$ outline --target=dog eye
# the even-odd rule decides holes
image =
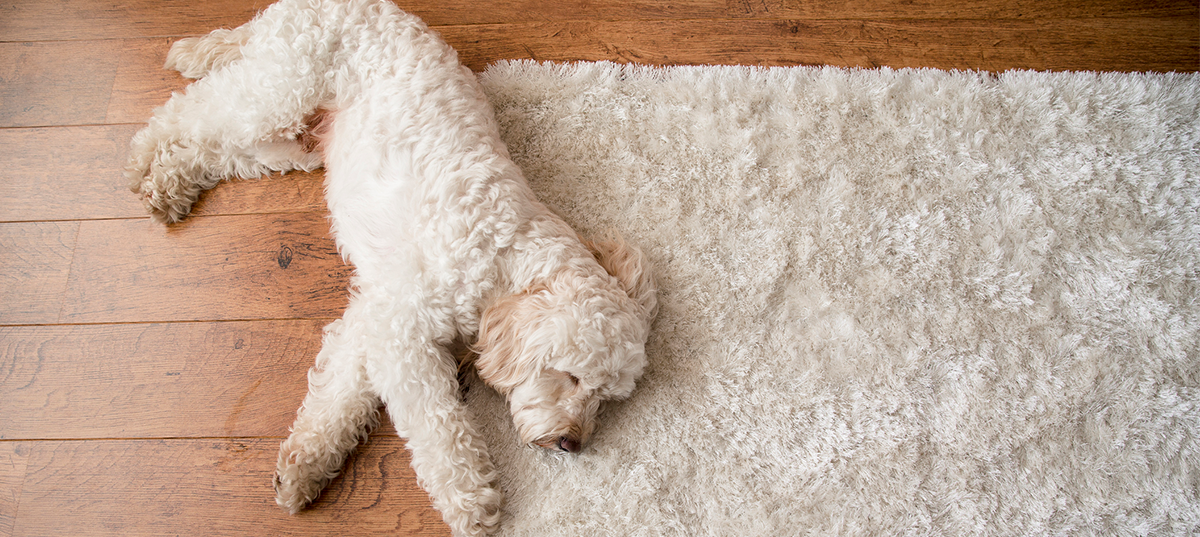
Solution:
[[[572,384],[577,385],[579,384],[580,380],[579,378],[572,374],[568,373],[568,378]]]

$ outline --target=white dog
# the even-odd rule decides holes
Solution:
[[[173,223],[186,215],[200,192],[229,177],[251,178],[273,171],[325,167],[327,199],[338,248],[356,268],[349,305],[342,319],[329,325],[291,434],[281,446],[275,480],[278,504],[293,513],[312,501],[339,471],[347,455],[376,423],[381,401],[401,435],[407,438],[417,476],[456,535],[484,535],[497,525],[502,495],[495,489],[493,467],[459,397],[456,360],[449,349],[457,341],[474,342],[480,377],[508,398],[520,441],[555,450],[578,452],[591,434],[600,401],[628,396],[646,364],[644,345],[656,306],[655,287],[641,252],[616,240],[584,244],[565,222],[537,201],[501,141],[492,111],[472,72],[458,64],[456,52],[418,20],[384,0],[282,0],[243,26],[175,43],[166,65],[198,80],[166,103],[133,139],[128,178],[156,219]]]

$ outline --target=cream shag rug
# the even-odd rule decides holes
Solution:
[[[500,471],[508,505],[502,535],[889,535],[1190,534],[1200,526],[1200,75],[984,73],[803,68],[652,68],[589,64],[498,63],[481,76],[511,151],[539,195],[585,235],[615,228],[644,248],[657,266],[661,307],[648,347],[650,366],[630,400],[606,406],[594,442],[580,456],[555,456],[518,445],[502,397],[475,382],[467,397]]]

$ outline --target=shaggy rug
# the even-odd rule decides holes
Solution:
[[[481,76],[511,152],[540,196],[586,236],[614,228],[644,248],[657,267],[661,306],[648,347],[649,367],[630,400],[605,406],[595,440],[579,456],[558,456],[518,445],[502,397],[474,380],[467,398],[499,468],[507,502],[502,535],[888,535],[1193,534],[1200,529],[1200,85],[1198,75],[851,70],[829,68],[635,67],[604,63],[564,65],[513,62],[496,64]]]

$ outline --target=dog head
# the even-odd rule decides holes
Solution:
[[[599,407],[604,400],[627,398],[646,365],[645,344],[657,304],[653,279],[640,251],[617,239],[585,243],[604,272],[565,268],[547,280],[517,294],[501,298],[483,312],[475,350],[478,354],[476,364],[481,378],[508,398],[515,426],[522,441],[548,449],[577,453],[593,432]]]

